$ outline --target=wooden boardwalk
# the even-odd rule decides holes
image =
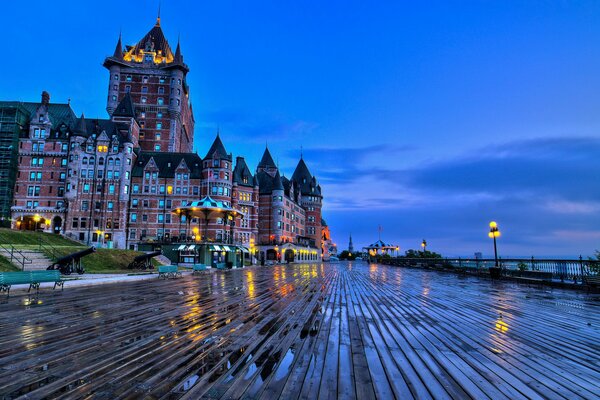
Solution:
[[[156,280],[66,289],[62,293],[44,289],[36,299],[21,293],[0,301],[0,398],[73,398],[228,399],[247,398],[282,399],[431,399],[488,399],[549,398],[580,399],[600,398],[600,299],[595,295],[555,289],[530,287],[435,272],[356,263],[297,265],[216,272],[174,280]]]

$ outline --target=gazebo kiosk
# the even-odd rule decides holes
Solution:
[[[246,248],[235,244],[233,238],[233,229],[236,218],[243,218],[243,214],[222,201],[214,200],[209,195],[198,201],[191,202],[185,206],[179,207],[172,211],[179,216],[180,220],[184,220],[188,227],[188,232],[192,232],[192,244],[181,244],[177,249],[180,264],[190,264],[199,263],[214,267],[218,264],[224,263],[229,267],[243,267],[243,260],[242,253],[250,251]],[[209,237],[209,221],[218,219],[222,221],[224,234],[214,237]],[[199,222],[197,226],[191,226],[193,218]]]
[[[399,251],[399,247],[392,244],[387,244],[380,239],[372,244],[363,248],[368,254],[368,261],[375,261],[378,256],[388,255],[392,256],[393,254],[397,256]]]

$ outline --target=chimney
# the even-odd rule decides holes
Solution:
[[[42,104],[48,105],[50,101],[50,94],[48,92],[44,91],[43,90],[41,97],[42,100],[41,101]]]

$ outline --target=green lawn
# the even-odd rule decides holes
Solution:
[[[6,272],[19,271],[19,269],[9,262],[9,260],[3,256],[0,255],[0,272]]]
[[[0,243],[4,244],[25,245],[39,245],[40,238],[44,244],[55,246],[82,246],[79,243],[66,238],[60,235],[39,232],[27,231],[20,231],[3,228],[0,228]]]
[[[82,263],[86,273],[127,273],[138,272],[141,270],[132,270],[127,268],[129,264],[135,257],[145,253],[131,250],[117,249],[98,249],[93,253],[82,258]],[[65,246],[61,247],[55,247],[58,257],[62,257],[86,248],[79,246]],[[155,260],[153,265],[159,265]]]
[[[27,249],[38,250],[42,252],[48,257],[53,260],[90,247],[68,239],[59,235],[38,232],[26,231],[18,231],[2,228],[0,228],[0,244],[6,245],[9,244],[14,246],[19,249]],[[131,270],[127,268],[128,264],[138,255],[143,254],[142,252],[120,249],[97,249],[96,252],[82,258],[82,263],[86,273],[126,273],[139,272],[139,270]],[[0,258],[0,271],[14,271],[19,270],[4,258]],[[45,247],[39,248],[40,238]],[[154,265],[160,265],[157,261],[153,260]]]

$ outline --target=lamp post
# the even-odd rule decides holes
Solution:
[[[34,231],[38,231],[38,227],[39,223],[41,220],[41,216],[39,214],[35,214],[35,216],[33,218],[35,223],[34,230]]]
[[[500,232],[497,224],[495,221],[491,221],[489,225],[490,229],[488,236],[493,239],[494,247],[495,267],[497,268],[499,267],[497,251],[497,247],[496,238],[500,236]]]
[[[427,243],[425,239],[424,238],[421,244],[422,249],[423,247],[423,250],[424,256],[425,254]]]

